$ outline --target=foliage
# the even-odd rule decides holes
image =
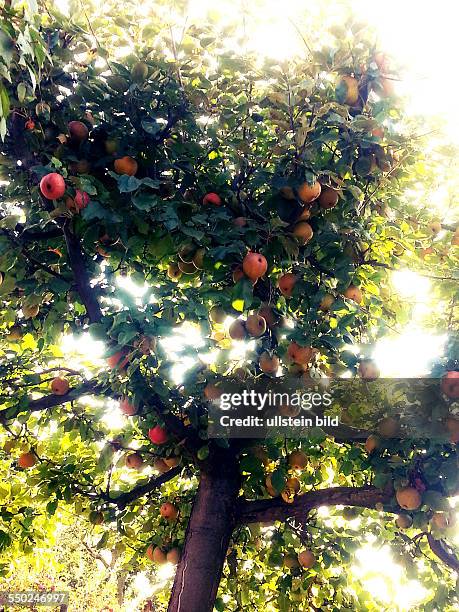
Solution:
[[[406,265],[432,277],[435,282],[435,316],[427,323],[444,332],[453,329],[457,282],[457,245],[450,246],[456,220],[435,218],[427,195],[435,189],[450,151],[425,155],[422,128],[404,115],[402,101],[390,93],[394,72],[381,65],[366,30],[352,20],[330,32],[330,42],[284,64],[233,50],[238,30],[209,22],[191,25],[182,32],[167,17],[168,1],[149,20],[133,21],[130,4],[114,18],[99,13],[92,20],[76,5],[70,20],[48,6],[39,16],[6,6],[2,11],[0,37],[1,158],[0,249],[0,369],[2,380],[0,420],[11,441],[4,446],[1,518],[0,546],[28,552],[46,535],[42,524],[61,507],[68,508],[92,522],[101,548],[113,549],[120,541],[123,569],[130,573],[152,565],[144,554],[149,546],[182,547],[199,477],[218,457],[224,443],[208,440],[205,389],[235,376],[260,380],[259,355],[275,353],[303,387],[309,376],[289,363],[288,348],[292,341],[315,349],[308,372],[317,376],[355,374],[362,357],[370,353],[374,340],[403,325],[412,314],[389,283],[392,270]],[[287,455],[300,447],[308,457],[307,468],[296,474],[303,494],[333,486],[355,487],[417,484],[426,495],[408,536],[395,527],[388,513],[400,510],[392,494],[366,509],[350,510],[332,503],[328,519],[312,508],[305,521],[278,521],[268,530],[242,523],[233,532],[216,610],[257,609],[382,609],[359,582],[341,570],[352,561],[358,531],[392,543],[401,564],[430,590],[422,609],[453,609],[457,602],[454,582],[419,532],[426,531],[433,511],[446,511],[445,497],[458,490],[456,446],[427,440],[384,441],[370,456],[360,443],[338,442],[320,432],[304,441],[268,439],[261,450],[239,446],[237,458],[245,500],[267,499],[266,474],[279,494],[290,475]],[[245,316],[268,304],[277,324],[254,343],[243,358],[234,358],[226,325],[213,322],[208,313],[215,305],[232,317]],[[105,346],[103,361],[90,354],[70,368],[61,345],[63,336],[89,337]],[[305,206],[297,193],[318,180],[340,196],[336,207]],[[254,284],[244,276],[234,283],[233,276],[249,250],[266,256],[269,271]],[[312,546],[319,561],[311,570],[285,569],[283,557],[306,546]],[[137,411],[119,428],[106,417],[110,399],[127,398]],[[66,196],[49,201],[40,190],[40,179],[55,171],[65,178]],[[304,245],[293,233],[299,214],[309,211],[313,238]],[[64,397],[49,394],[50,382],[59,372],[70,381],[72,390]],[[457,368],[457,348],[452,340],[435,376]],[[290,299],[278,292],[277,280],[289,271],[298,277]],[[169,522],[157,510],[166,499],[181,508],[177,521]],[[169,431],[168,443],[152,445],[147,431],[158,424]],[[341,76],[358,80],[358,101],[349,105]],[[143,457],[143,471],[135,474],[125,466],[126,455],[134,451]],[[22,452],[31,449],[38,462],[27,472],[15,463]],[[122,174],[114,162],[129,156],[137,162],[137,171]],[[343,295],[351,284],[360,288],[364,298],[359,304]],[[69,122],[82,121],[90,138],[72,135]],[[127,363],[108,368],[107,359],[120,352]],[[222,206],[202,203],[208,192],[219,194]],[[128,280],[146,288],[140,298],[130,293]],[[335,299],[329,311],[319,306],[328,293]],[[87,206],[75,207],[81,192],[90,196]],[[452,403],[442,395],[439,401],[447,415]],[[182,377],[178,383],[172,365],[182,363]],[[117,50],[124,43],[131,48],[123,57]],[[167,472],[161,459],[178,464]],[[170,273],[178,265],[182,271],[178,280]],[[209,366],[205,354],[217,355]],[[167,601],[167,590],[157,599]]]
[[[118,606],[117,591],[117,578],[120,582],[124,580],[123,574],[117,571],[116,565],[107,562],[96,548],[91,548],[87,543],[89,537],[87,526],[81,523],[73,526],[65,525],[68,519],[64,514],[58,521],[46,517],[48,534],[39,536],[34,535],[34,541],[46,540],[46,545],[34,550],[35,554],[23,555],[23,551],[18,546],[15,552],[15,557],[11,556],[8,576],[2,580],[2,590],[17,591],[23,590],[68,592],[70,599],[69,607],[74,610],[103,609],[114,609]]]

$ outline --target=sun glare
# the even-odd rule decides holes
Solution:
[[[431,281],[427,278],[423,277],[416,273],[408,269],[393,271],[391,280],[394,287],[399,295],[404,298],[411,298],[417,301],[424,301],[429,299],[429,292],[431,285]]]
[[[130,293],[135,297],[139,298],[143,296],[146,292],[149,286],[146,282],[142,286],[134,282],[131,277],[127,276],[121,276],[117,278],[117,285],[121,288]]]
[[[352,574],[364,583],[365,589],[382,602],[396,604],[396,611],[403,612],[411,610],[427,596],[429,592],[416,580],[403,581],[403,569],[394,562],[389,546],[378,547],[369,543],[362,546],[356,553],[357,562],[352,569]]]
[[[383,338],[377,343],[373,356],[379,368],[382,377],[393,378],[410,378],[424,376],[429,373],[432,362],[442,355],[444,346],[447,339],[446,335],[437,336],[424,332],[420,329],[413,329],[399,335]]]

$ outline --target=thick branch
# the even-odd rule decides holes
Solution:
[[[115,498],[108,495],[103,495],[104,500],[109,503],[116,504],[118,507],[123,508],[130,503],[151,492],[163,485],[165,483],[171,480],[181,472],[182,467],[178,466],[155,478],[150,480],[146,483],[133,488],[132,490],[124,493]]]
[[[44,410],[73,401],[89,393],[94,393],[97,389],[97,385],[94,381],[84,382],[81,386],[69,390],[68,394],[62,395],[57,395],[51,394],[38,399],[30,401],[27,405],[22,405],[13,413],[9,412],[14,408],[14,406],[0,411],[0,422],[5,422],[14,419],[20,413],[24,411],[31,412]]]
[[[61,228],[55,225],[52,229],[48,230],[39,231],[35,231],[31,229],[26,229],[20,233],[20,239],[23,241],[44,241],[64,236]],[[19,231],[20,227],[16,225],[16,230]]]
[[[323,506],[331,506],[338,505],[355,506],[367,508],[374,508],[376,504],[388,502],[393,494],[391,489],[383,490],[369,485],[362,487],[336,487],[311,491],[295,498],[294,502],[290,504],[285,502],[281,498],[244,502],[240,503],[238,511],[239,523],[245,523],[283,521],[290,517],[304,520],[305,517],[310,510]]]
[[[77,289],[81,299],[86,308],[87,313],[89,318],[92,323],[99,322],[102,317],[101,310],[95,294],[95,290],[91,285],[87,269],[85,265],[85,259],[78,239],[71,230],[68,223],[66,221],[62,227],[67,247],[69,260],[74,277]]]
[[[432,551],[442,562],[453,570],[459,573],[459,561],[455,555],[449,552],[444,548],[442,540],[437,540],[429,533],[427,537],[429,545]]]

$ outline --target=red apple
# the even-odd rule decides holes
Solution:
[[[132,454],[128,454],[125,458],[125,464],[127,468],[139,470],[144,466],[144,463],[141,455],[137,453],[130,453]]]
[[[159,445],[165,444],[168,440],[168,435],[165,429],[160,426],[155,426],[154,428],[150,428],[148,432],[148,436],[152,443]]]
[[[90,199],[89,195],[85,192],[77,189],[76,194],[74,200],[77,210],[80,210],[86,207],[90,201]]]
[[[126,349],[116,352],[107,358],[107,365],[112,369],[116,369],[123,370],[129,361],[129,357]]]
[[[136,414],[137,411],[135,406],[129,402],[130,401],[126,398],[122,398],[119,405],[120,409],[124,414],[128,416],[132,416]]]
[[[66,186],[64,179],[60,174],[54,172],[48,174],[41,179],[40,184],[40,190],[44,197],[51,200],[55,200],[60,198],[64,195]]]
[[[86,141],[89,135],[89,131],[86,125],[80,121],[71,121],[68,125],[69,133],[73,140],[80,143]]]
[[[222,201],[219,195],[213,192],[210,192],[205,195],[203,199],[203,204],[209,204],[217,206],[221,205]]]

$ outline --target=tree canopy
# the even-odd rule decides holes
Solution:
[[[429,140],[430,125],[405,114],[403,100],[396,95],[397,65],[376,46],[368,29],[353,17],[323,37],[292,29],[304,41],[304,55],[281,62],[259,57],[246,48],[247,32],[240,22],[186,21],[186,3],[167,1],[141,17],[136,5],[93,7],[70,4],[70,18],[41,1],[38,10],[5,1],[0,13],[0,421],[2,428],[0,503],[0,572],[8,578],[13,556],[30,555],[48,537],[54,520],[70,512],[86,519],[96,550],[112,550],[123,572],[157,571],[156,606],[168,610],[381,610],[383,605],[350,570],[361,540],[389,542],[406,579],[417,579],[426,589],[422,610],[457,609],[454,512],[447,499],[458,493],[457,346],[457,271],[459,235],[455,205],[454,149]],[[390,280],[394,270],[408,268],[432,280],[431,306],[424,325],[447,336],[444,355],[432,367],[436,390],[429,401],[446,438],[408,437],[383,427],[351,438],[317,428],[302,439],[275,437],[259,440],[208,438],[208,410],[229,381],[247,387],[289,377],[297,389],[307,389],[313,379],[359,377],[369,381],[379,376],[371,355],[377,339],[401,331],[416,307],[399,297]],[[441,215],[432,207],[431,196],[440,185],[451,191],[451,207]],[[354,404],[332,406],[348,427],[363,407]],[[165,561],[177,566],[173,588],[161,569]]]

